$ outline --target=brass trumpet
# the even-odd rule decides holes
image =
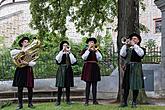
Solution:
[[[99,45],[97,44],[92,46],[91,45],[90,50],[91,50],[95,51],[99,49]],[[89,46],[88,44],[87,46]]]
[[[68,45],[66,48],[66,51],[70,51],[71,49],[70,45],[69,47]]]
[[[129,45],[130,43],[130,39],[125,37],[122,37],[121,41],[123,45],[124,44]]]
[[[70,46],[65,46],[64,48],[63,46],[63,51],[66,52],[70,52],[71,48]]]

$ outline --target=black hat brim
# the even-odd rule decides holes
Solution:
[[[86,41],[87,45],[89,41],[94,41],[95,45],[97,42],[96,38],[88,38]]]
[[[27,41],[31,40],[27,37],[24,37],[20,39],[18,43],[21,48],[22,46],[22,42],[25,40],[29,40]]]
[[[141,40],[142,40],[140,35],[136,33],[133,33],[129,35],[129,39],[131,40],[133,36],[136,36],[139,40],[138,46],[141,42]]]
[[[60,44],[60,50],[64,49],[63,48],[63,44],[65,43],[69,45],[69,42],[67,41],[62,41]]]

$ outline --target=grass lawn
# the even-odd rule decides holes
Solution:
[[[59,106],[55,106],[53,102],[49,102],[51,103],[38,103],[34,104],[35,108],[34,109],[30,109],[28,108],[26,103],[24,104],[24,108],[21,110],[132,110],[131,106],[129,105],[128,107],[122,108],[118,107],[118,105],[114,104],[98,105],[94,105],[90,104],[89,106],[84,106],[83,103],[78,103],[78,102],[71,104],[73,105],[68,105],[64,103],[63,103]],[[134,109],[137,110],[165,110],[165,106],[161,106],[145,105],[138,105],[138,107]],[[17,105],[15,104],[10,105],[12,106],[6,107],[0,110],[15,110]]]

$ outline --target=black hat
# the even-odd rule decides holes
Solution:
[[[62,41],[60,44],[60,50],[64,49],[63,48],[63,44],[65,43],[69,45],[70,44],[66,41]]]
[[[25,40],[29,40],[27,41],[31,40],[27,37],[22,37],[24,38],[20,39],[18,43],[21,48],[22,46],[22,42]]]
[[[141,41],[142,40],[140,35],[136,33],[133,33],[129,35],[129,39],[131,40],[133,36],[136,36],[139,40],[138,45],[140,45]]]
[[[96,38],[88,38],[86,41],[87,44],[89,41],[94,41],[95,45],[97,42]]]

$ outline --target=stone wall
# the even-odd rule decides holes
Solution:
[[[165,46],[165,0],[155,0],[155,3],[160,10],[161,10],[162,18],[162,30],[161,35],[162,33],[161,42],[162,42],[161,49],[161,63],[160,76],[159,74],[160,78],[159,76],[160,84],[159,90],[158,94],[162,94],[160,95],[165,96],[165,48],[164,50]]]
[[[97,85],[98,89],[98,99],[113,99],[117,98],[118,86],[118,76],[117,74],[113,74],[110,76],[103,76],[101,81],[99,82],[98,83],[98,87]],[[55,90],[58,88],[56,87],[55,86],[56,79],[55,78],[52,78],[48,79],[35,79],[34,90]],[[12,81],[0,81],[0,92],[6,92],[13,91],[17,91],[17,88],[16,87],[12,87]],[[74,88],[79,89],[84,89],[84,93],[85,91],[85,82],[80,79],[82,78],[78,77],[75,77],[74,80],[74,85],[73,90]],[[89,95],[92,97],[92,94]]]
[[[10,46],[13,41],[15,40],[16,36],[20,35],[21,33],[28,32],[32,32],[32,31],[29,26],[28,24],[29,24],[31,17],[29,9],[29,5],[28,2],[18,2],[20,3],[7,4],[0,7],[0,35],[5,36],[6,40],[5,38],[5,44],[6,46]]]
[[[28,0],[16,0],[16,2],[15,3],[11,3],[10,4],[11,0],[7,0],[1,7],[0,5],[0,35],[5,36],[5,44],[8,48],[15,39],[16,37],[17,36],[23,33],[28,32],[34,33],[37,31],[32,30],[29,26],[30,21],[32,17],[31,16],[29,6],[30,6],[29,2],[26,1]],[[81,41],[82,35],[81,37],[80,33],[77,33],[75,27],[73,23],[69,22],[69,20],[67,20],[67,27],[68,29],[66,33],[69,38],[75,42],[77,42]]]

